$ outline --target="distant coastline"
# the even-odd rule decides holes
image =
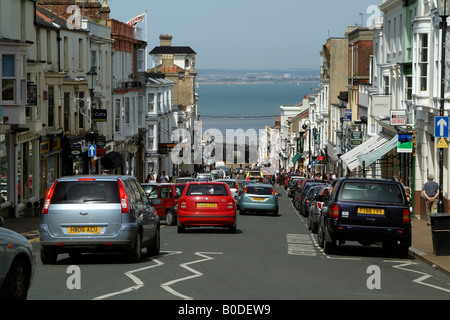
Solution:
[[[279,80],[257,81],[245,80],[247,81],[216,81],[200,80],[196,82],[199,85],[222,85],[227,84],[231,85],[258,84],[263,84],[284,83],[290,83],[288,84],[297,83],[318,83],[319,79],[316,80],[314,79],[310,80],[285,80],[281,81]]]

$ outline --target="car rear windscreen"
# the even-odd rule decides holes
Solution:
[[[186,195],[188,196],[207,195],[228,196],[228,193],[225,185],[221,184],[201,184],[199,185],[195,184],[193,185],[189,185],[187,192],[186,190]]]
[[[249,185],[246,192],[247,194],[262,195],[271,195],[273,194],[273,190],[271,187],[261,186],[253,186]]]
[[[97,202],[120,203],[120,199],[118,185],[117,181],[100,181],[58,181],[55,188],[51,202],[53,204],[76,203]]]
[[[391,203],[400,204],[404,203],[403,193],[401,189],[402,187],[401,185],[393,183],[377,182],[345,182],[340,192],[339,198],[340,200],[351,201],[378,202],[386,202]]]

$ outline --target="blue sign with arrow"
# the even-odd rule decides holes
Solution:
[[[435,137],[441,137],[448,138],[449,136],[449,117],[443,116],[439,116],[435,117]]]
[[[88,145],[88,156],[91,157],[95,157],[96,155],[96,145]]]

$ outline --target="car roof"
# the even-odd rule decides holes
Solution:
[[[77,175],[73,176],[64,176],[57,179],[59,181],[76,181],[82,179],[90,179],[115,181],[118,179],[124,179],[133,178],[134,180],[134,177],[127,175]]]

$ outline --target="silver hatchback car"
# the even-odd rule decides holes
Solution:
[[[141,248],[146,246],[148,255],[158,255],[160,248],[160,221],[154,209],[153,204],[140,184],[134,177],[113,175],[66,176],[56,180],[49,191],[43,207],[40,228],[40,255],[42,263],[55,263],[59,253],[67,253],[71,256],[77,256],[84,252],[93,251],[118,251],[125,252],[131,261],[138,262],[141,258]]]

